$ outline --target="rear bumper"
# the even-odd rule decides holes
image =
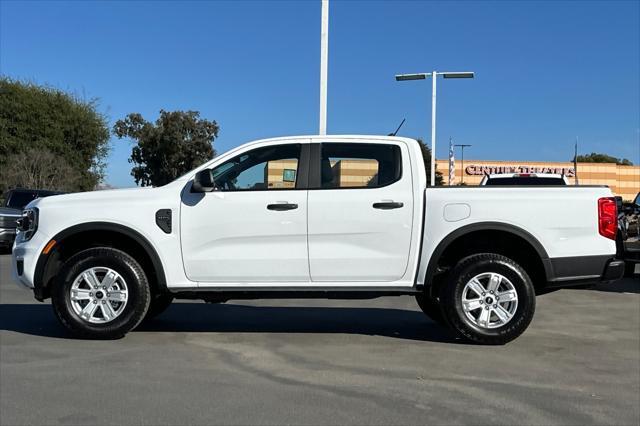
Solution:
[[[608,262],[601,280],[605,282],[610,282],[618,280],[624,277],[625,269],[625,261],[623,260],[615,259]]]
[[[550,273],[547,278],[547,287],[566,287],[603,282],[611,282],[623,278],[625,269],[624,260],[618,259],[613,256],[592,256],[568,257],[548,259],[547,269]]]

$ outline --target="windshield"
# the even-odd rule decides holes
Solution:
[[[498,178],[488,179],[486,185],[498,186],[513,185],[566,185],[563,179],[558,177],[512,177],[510,178]]]
[[[22,210],[26,205],[37,197],[36,193],[30,192],[15,192],[10,195],[7,203],[7,207]]]

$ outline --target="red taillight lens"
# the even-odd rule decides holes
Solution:
[[[615,198],[600,198],[598,201],[598,215],[599,233],[603,236],[610,239],[615,240],[618,226],[617,221],[617,207]]]

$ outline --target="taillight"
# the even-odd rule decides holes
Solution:
[[[598,201],[598,222],[600,235],[610,239],[615,240],[618,226],[617,221],[617,207],[615,198],[611,197],[609,198],[600,198]]]

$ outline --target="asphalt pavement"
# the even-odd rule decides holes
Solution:
[[[422,315],[412,297],[388,297],[364,301],[298,300],[239,301],[216,305],[190,301],[174,303],[163,315],[116,341],[71,340],[55,319],[49,303],[37,303],[30,292],[19,288],[10,280],[9,256],[0,256],[0,424],[154,424],[581,424],[640,424],[640,280],[630,279],[592,289],[561,290],[538,297],[537,312],[529,329],[518,339],[502,347],[486,347],[463,343]]]

